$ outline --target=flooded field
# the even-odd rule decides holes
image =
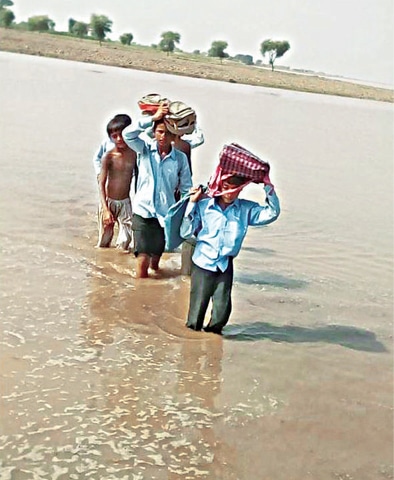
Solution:
[[[373,480],[393,478],[393,134],[393,108],[391,104],[296,93],[25,56],[0,52],[0,144],[2,152],[0,184],[1,225],[0,446],[0,479],[192,480]],[[105,125],[114,113],[130,113],[135,119],[139,96],[153,92],[194,105],[207,141],[192,153],[194,181],[206,183],[214,168],[222,145],[234,140],[271,162],[273,180],[283,206],[279,221],[266,228],[250,229],[239,257],[235,261],[234,309],[223,337],[190,331],[184,327],[188,305],[189,278],[180,274],[180,252],[165,254],[161,278],[136,281],[132,276],[136,259],[113,249],[94,249],[97,238],[96,213],[99,200],[91,157],[105,135]],[[243,196],[263,202],[263,189],[256,185],[245,188]]]

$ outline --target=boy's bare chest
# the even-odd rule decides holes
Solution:
[[[127,174],[132,172],[135,166],[135,157],[132,155],[114,155],[111,162],[110,167],[110,172],[115,175],[118,174]]]

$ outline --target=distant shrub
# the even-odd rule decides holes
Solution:
[[[124,33],[119,37],[120,41],[123,45],[130,45],[133,39],[133,34],[131,33]]]

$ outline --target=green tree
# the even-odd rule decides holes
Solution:
[[[11,0],[0,0],[0,9],[11,6],[13,6],[13,1]]]
[[[73,26],[75,25],[76,21],[75,19],[71,18],[69,18],[68,23],[68,31],[69,33],[73,33]]]
[[[10,10],[6,8],[1,8],[0,11],[0,26],[7,28],[11,26],[15,19],[15,17],[14,13]]]
[[[268,56],[269,62],[271,66],[272,72],[274,69],[274,63],[276,59],[281,57],[290,49],[290,45],[288,41],[274,41],[269,39],[262,42],[261,45],[260,50],[263,57]]]
[[[175,47],[175,44],[179,44],[180,40],[180,35],[181,34],[169,31],[161,34],[161,40],[159,43],[159,49],[162,51],[167,52],[167,56],[174,51]]]
[[[133,34],[129,33],[123,33],[119,38],[122,44],[125,45],[130,45],[134,37],[133,38]]]
[[[46,31],[53,30],[56,23],[52,20],[46,15],[40,15],[42,16],[37,16],[29,17],[27,22],[29,30],[34,31],[44,32]]]
[[[111,33],[112,27],[113,22],[107,16],[103,15],[91,14],[90,27],[94,37],[98,39],[100,45],[105,38],[107,33]]]
[[[29,30],[29,29],[27,21],[21,21],[23,22],[15,23],[15,24],[13,28],[17,30],[21,30],[24,31]]]
[[[82,38],[88,35],[89,29],[89,24],[79,21],[75,21],[74,25],[72,26],[71,33],[81,38]]]
[[[250,55],[242,54],[238,54],[236,55],[235,55],[234,59],[243,63],[246,65],[253,65],[253,57]]]
[[[208,52],[208,56],[211,57],[216,57],[220,58],[221,62],[223,58],[226,58],[230,55],[224,51],[228,46],[228,43],[224,41],[213,41],[211,45],[211,47]]]

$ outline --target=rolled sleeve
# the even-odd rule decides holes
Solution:
[[[273,187],[269,185],[265,185],[264,189],[266,193],[266,204],[262,206],[257,204],[251,208],[250,212],[249,225],[254,226],[267,225],[275,221],[279,217],[280,213],[280,204],[279,199]]]
[[[132,126],[127,127],[122,131],[122,135],[125,142],[131,149],[138,153],[142,153],[145,146],[145,141],[140,138],[139,136],[144,130],[140,128],[136,128]]]

